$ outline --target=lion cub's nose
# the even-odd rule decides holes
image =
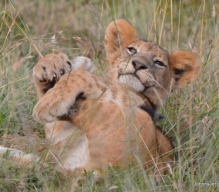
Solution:
[[[143,64],[142,63],[135,60],[133,60],[132,63],[133,66],[136,71],[139,70],[143,69],[147,69],[148,67]]]

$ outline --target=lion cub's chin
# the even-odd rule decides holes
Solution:
[[[142,84],[138,78],[130,74],[125,74],[127,75],[120,75],[119,78],[119,82],[133,89],[137,92],[142,92],[145,88],[143,84]]]

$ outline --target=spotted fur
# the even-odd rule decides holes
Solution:
[[[105,168],[109,165],[114,165],[125,167],[129,164],[134,164],[142,162],[145,168],[153,168],[160,173],[165,173],[164,168],[172,165],[173,157],[171,153],[172,147],[168,139],[155,125],[150,115],[138,107],[143,105],[156,110],[164,103],[169,94],[174,91],[177,87],[180,88],[193,81],[197,78],[200,70],[200,61],[197,55],[190,52],[180,51],[170,54],[155,43],[144,41],[138,38],[135,29],[126,21],[121,19],[112,22],[107,28],[105,38],[106,42],[105,46],[108,62],[108,68],[106,72],[106,80],[91,73],[92,63],[86,59],[78,62],[76,68],[72,62],[70,69],[66,66],[68,63],[65,55],[57,61],[56,57],[60,55],[48,56],[38,62],[34,69],[34,76],[36,87],[38,91],[39,100],[34,108],[33,113],[34,118],[40,122],[46,122],[46,133],[47,139],[51,139],[52,144],[60,149],[55,152],[58,156],[62,151],[62,155],[58,158],[60,162],[56,168],[63,172],[67,172],[87,170],[100,170]],[[50,83],[55,81],[52,74],[58,74],[53,88],[43,92],[44,88]],[[65,75],[60,76],[58,72],[64,66]]]

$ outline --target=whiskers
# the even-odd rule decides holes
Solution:
[[[168,91],[157,81],[156,80],[151,73],[150,73],[146,71],[145,70],[143,74],[142,72],[139,76],[139,77],[141,81],[141,82],[145,82],[143,83],[145,86],[149,86],[149,87],[153,86],[163,89],[167,94],[171,93]]]
[[[119,79],[120,83],[126,84],[128,86],[136,90],[138,90],[138,92],[150,87],[156,87],[161,89],[165,91],[165,93],[170,94],[172,88],[169,89],[171,90],[167,90],[154,78],[153,74],[146,70],[140,70],[136,72],[136,76],[135,74],[135,70],[132,65],[130,65],[125,62],[121,62],[118,68],[118,72],[120,76]]]
[[[140,92],[144,90],[145,88],[143,84],[142,84],[138,78],[130,74],[125,74],[127,75],[120,75],[119,78],[119,82],[133,89],[138,92]]]

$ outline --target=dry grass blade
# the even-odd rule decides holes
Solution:
[[[25,32],[21,27],[12,16],[8,13],[7,12],[7,16],[13,21],[13,23],[17,24],[16,25],[27,39],[28,39],[30,43],[35,49],[41,58],[43,58],[43,56],[39,50],[36,45],[33,41]]]
[[[45,134],[41,125],[35,122],[32,117],[32,111],[37,99],[31,75],[33,66],[37,63],[38,59],[51,52],[62,52],[67,54],[72,61],[78,55],[91,56],[95,65],[96,73],[102,75],[107,66],[104,48],[104,38],[105,28],[114,18],[123,18],[129,20],[136,28],[142,39],[159,42],[167,50],[183,50],[194,51],[200,55],[203,65],[202,72],[198,80],[185,89],[172,93],[172,96],[164,107],[161,112],[165,119],[158,122],[173,142],[176,159],[176,165],[173,175],[164,176],[159,180],[154,176],[149,175],[144,169],[145,164],[139,160],[137,166],[127,165],[127,169],[121,169],[109,166],[108,170],[102,173],[103,177],[98,183],[94,183],[91,177],[92,173],[85,173],[86,180],[81,183],[78,190],[85,191],[201,191],[217,191],[218,187],[212,186],[219,183],[219,106],[219,71],[218,67],[219,49],[219,28],[218,19],[219,1],[193,0],[175,0],[134,1],[128,0],[118,1],[96,0],[74,1],[58,0],[54,1],[10,0],[1,1],[0,12],[0,125],[0,144],[9,147],[16,147],[25,151],[41,155],[43,161],[51,166],[46,168],[40,167],[36,165],[30,169],[26,167],[19,167],[8,158],[9,152],[4,153],[4,158],[0,157],[0,191],[71,191],[72,178],[57,174],[54,170],[54,153],[57,149],[48,149],[49,143],[44,143]],[[43,146],[43,150],[38,150],[38,146]],[[55,160],[60,163],[59,159]]]

